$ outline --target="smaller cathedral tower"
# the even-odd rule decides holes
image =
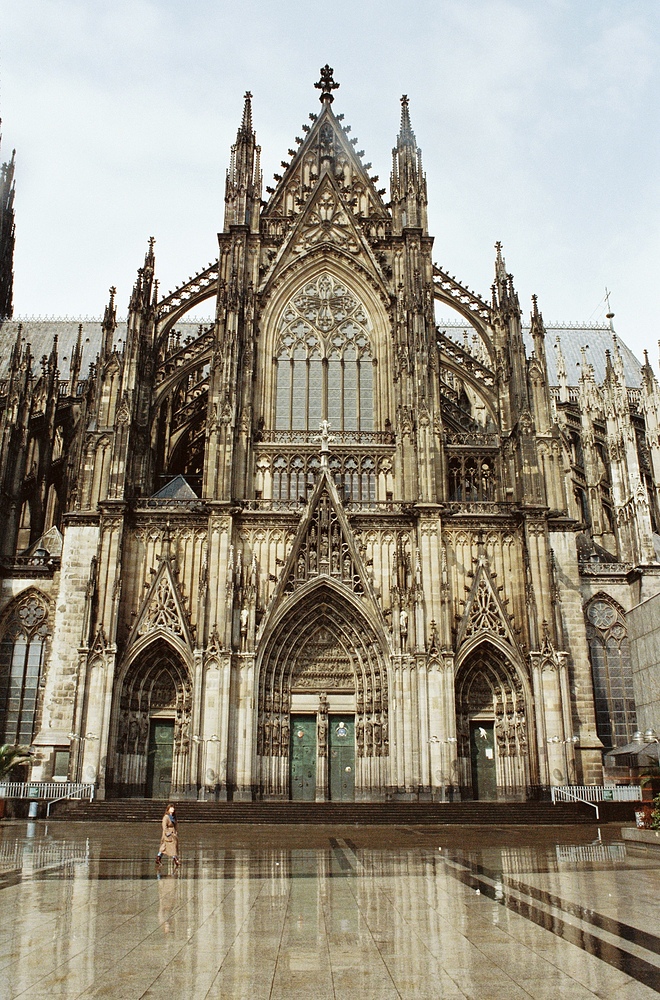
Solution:
[[[234,225],[247,225],[252,232],[258,232],[261,203],[262,174],[260,166],[261,147],[256,144],[256,135],[252,126],[251,92],[246,92],[244,110],[240,128],[238,129],[236,143],[232,146],[230,166],[227,172],[225,200],[225,233]]]
[[[421,229],[423,233],[427,234],[427,191],[426,180],[422,167],[422,151],[417,145],[415,134],[412,129],[407,94],[401,97],[401,123],[396,146],[393,150],[393,164],[391,178],[391,201],[394,232],[400,233],[407,228]]]

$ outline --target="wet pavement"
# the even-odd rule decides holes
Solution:
[[[474,998],[480,1000],[587,1000],[642,1000],[660,993],[660,851],[623,845],[619,827],[366,827],[181,825],[182,867],[175,873],[166,862],[159,876],[154,863],[161,824],[37,822],[4,822],[0,826],[0,999],[83,998],[165,998],[281,1000]]]

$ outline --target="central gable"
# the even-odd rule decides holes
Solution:
[[[347,207],[357,218],[390,220],[390,216],[382,200],[382,192],[377,190],[374,183],[378,178],[369,176],[368,169],[372,164],[362,164],[361,155],[353,148],[357,140],[348,140],[349,126],[343,126],[333,112],[329,104],[325,104],[319,115],[310,115],[314,125],[303,127],[308,134],[304,140],[297,137],[300,147],[297,151],[289,150],[292,158],[289,164],[283,164],[285,171],[282,176],[276,175],[277,185],[276,189],[266,188],[272,194],[262,213],[262,219],[288,218],[299,214],[324,175],[329,174],[342,192]]]

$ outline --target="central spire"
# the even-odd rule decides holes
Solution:
[[[339,88],[339,84],[334,81],[333,75],[334,71],[327,63],[320,71],[320,80],[314,84],[315,88],[322,91],[320,98],[321,103],[327,104],[331,104],[334,99],[331,92]]]

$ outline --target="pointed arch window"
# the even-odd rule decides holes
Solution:
[[[623,611],[615,602],[603,595],[598,595],[588,604],[585,612],[594,690],[597,734],[606,748],[625,745],[631,741],[637,725],[631,660],[627,628]]]
[[[317,431],[321,419],[328,419],[334,431],[372,431],[374,422],[373,365],[370,322],[363,306],[344,284],[326,273],[308,283],[289,301],[281,317],[276,350],[276,383],[275,428],[281,430]]]
[[[46,638],[49,633],[48,624],[48,609],[45,601],[39,594],[31,593],[17,601],[5,622],[0,649],[0,742],[10,744],[30,744],[33,738],[38,694],[43,665]]]

